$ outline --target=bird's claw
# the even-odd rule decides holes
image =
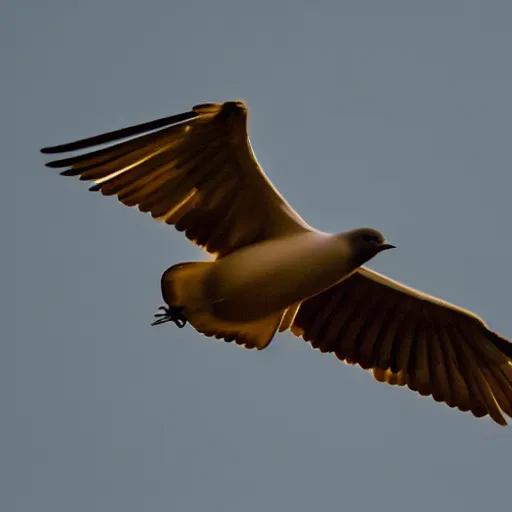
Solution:
[[[182,307],[164,306],[160,306],[158,309],[163,311],[163,313],[157,313],[154,315],[156,320],[150,324],[153,326],[158,325],[171,321],[175,323],[177,327],[181,328],[185,327],[187,321],[185,317],[182,312],[183,308]]]

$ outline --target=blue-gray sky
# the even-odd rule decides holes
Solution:
[[[11,512],[266,511],[281,510],[480,511],[509,505],[512,431],[452,410],[409,391],[375,383],[370,374],[315,351],[291,334],[279,335],[267,351],[256,353],[199,336],[191,329],[148,326],[160,299],[159,278],[172,263],[203,258],[203,253],[171,228],[107,198],[87,192],[87,185],[44,168],[40,148],[182,111],[199,102],[244,98],[250,105],[250,135],[257,156],[275,185],[310,224],[327,232],[368,225],[382,230],[399,249],[379,256],[370,266],[396,279],[476,311],[497,331],[512,337],[510,256],[512,252],[511,152],[512,4],[505,0],[362,0],[355,1],[135,0],[7,0],[0,23],[2,226],[2,315],[0,509]]]

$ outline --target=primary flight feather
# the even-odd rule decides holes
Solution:
[[[46,154],[69,152],[109,144],[106,148],[46,163],[49,168],[65,168],[61,174],[95,182],[91,190],[118,197],[122,203],[150,213],[157,220],[170,224],[213,256],[211,261],[179,263],[166,270],[161,279],[162,295],[167,305],[154,324],[173,321],[182,328],[188,321],[198,332],[253,348],[264,349],[278,332],[289,330],[323,352],[332,352],[341,360],[372,371],[376,380],[408,388],[479,417],[489,415],[497,424],[507,425],[505,416],[512,417],[512,343],[489,329],[477,315],[406,286],[362,266],[377,254],[392,247],[378,231],[366,228],[331,235],[314,230],[296,213],[273,186],[256,160],[247,134],[247,106],[239,100],[219,104],[211,103],[194,106],[192,111],[42,150]]]

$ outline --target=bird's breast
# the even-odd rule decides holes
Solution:
[[[350,255],[345,241],[333,236],[316,232],[307,232],[300,234],[259,243],[239,250],[225,257],[214,265],[207,281],[207,289],[215,314],[224,320],[237,321],[248,321],[258,319],[286,308],[292,304],[318,294],[338,282],[351,273],[354,269],[350,262]]]

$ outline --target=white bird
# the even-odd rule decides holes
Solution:
[[[47,163],[50,168],[67,168],[61,174],[95,182],[92,190],[115,196],[125,205],[134,206],[185,233],[187,237],[214,257],[209,261],[179,263],[166,270],[161,279],[162,294],[167,306],[154,324],[173,321],[182,328],[188,321],[198,332],[251,348],[264,349],[278,332],[289,330],[323,352],[334,353],[340,360],[372,370],[377,381],[404,386],[480,418],[487,415],[500,425],[507,425],[504,415],[512,417],[512,343],[493,331],[475,314],[403,285],[361,265],[383,250],[393,248],[377,230],[361,229],[330,235],[313,229],[290,207],[264,174],[252,150],[247,131],[247,106],[241,100],[218,104],[199,104],[188,112],[66,144],[42,149],[42,153],[61,153],[117,142],[103,149]]]

